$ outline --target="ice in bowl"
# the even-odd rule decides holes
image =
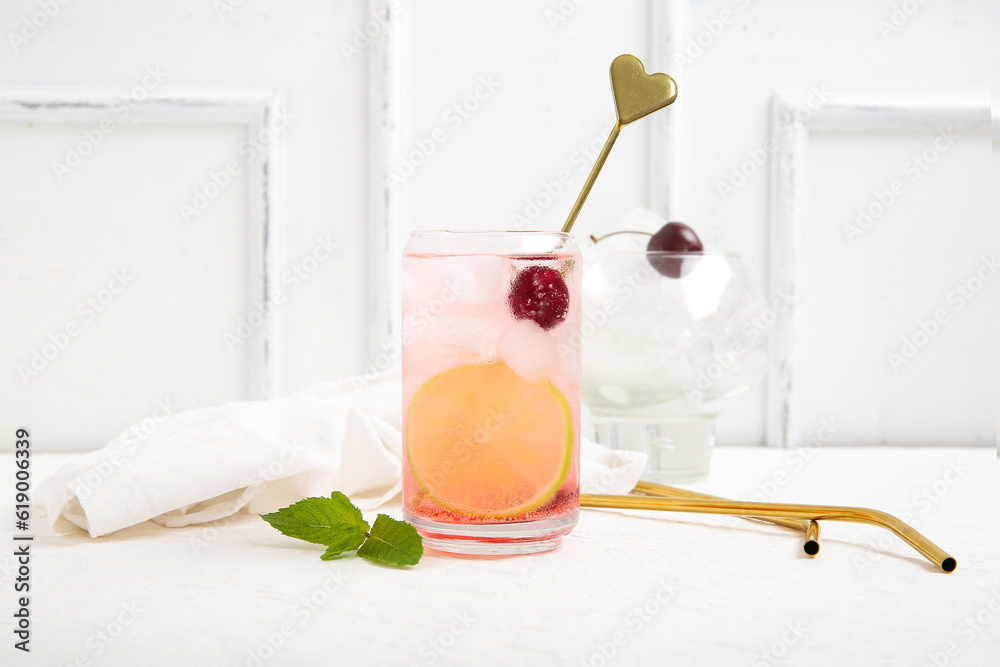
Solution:
[[[584,250],[583,310],[583,400],[592,413],[596,439],[613,447],[646,452],[650,457],[644,478],[656,482],[690,481],[707,477],[717,418],[722,408],[757,382],[766,370],[767,333],[755,324],[765,305],[748,277],[740,254],[705,249],[694,230],[682,223],[663,221],[650,212],[631,213],[626,223],[647,228],[602,237]],[[648,229],[656,219],[662,221],[658,232]]]

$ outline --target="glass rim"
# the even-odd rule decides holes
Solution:
[[[604,254],[620,254],[624,255],[629,254],[636,255],[641,254],[658,257],[682,257],[686,258],[707,257],[721,257],[744,258],[744,255],[738,251],[711,250],[703,251],[649,251],[642,249],[606,249],[597,247],[592,244],[589,248]]]
[[[575,238],[571,232],[540,230],[450,230],[435,229],[431,230],[418,230],[409,232],[409,237],[430,236],[502,236],[506,237],[515,236],[549,236],[557,238]]]

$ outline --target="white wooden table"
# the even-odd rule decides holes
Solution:
[[[15,606],[12,520],[3,519],[5,544],[0,552],[0,664],[73,665],[644,665],[1000,665],[1000,549],[998,465],[993,449],[826,449],[818,451],[718,448],[710,481],[690,488],[730,497],[869,506],[910,518],[913,525],[958,559],[958,571],[944,575],[896,537],[874,526],[824,523],[821,551],[815,559],[802,554],[800,534],[735,518],[685,514],[584,510],[578,527],[554,553],[478,560],[429,554],[412,570],[385,569],[355,557],[323,563],[320,548],[283,537],[258,518],[244,514],[209,525],[170,529],[147,523],[95,541],[83,533],[54,536],[37,515],[32,522],[30,656],[14,650],[11,620]],[[0,516],[13,517],[13,465],[11,455],[3,455]],[[37,454],[33,459],[34,479],[40,481],[70,456]],[[383,511],[399,516],[398,500]]]

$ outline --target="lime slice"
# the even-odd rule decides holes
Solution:
[[[421,387],[410,402],[406,419],[406,445],[410,469],[423,490],[441,506],[470,517],[513,517],[543,506],[555,496],[570,470],[574,437],[572,414],[568,401],[550,381],[530,382],[515,374],[505,363],[463,365],[434,377]]]

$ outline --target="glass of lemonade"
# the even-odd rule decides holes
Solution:
[[[579,440],[581,377],[580,347],[582,262],[572,234],[541,232],[471,232],[429,231],[412,233],[405,248],[402,267],[403,429],[403,511],[431,549],[462,554],[523,554],[554,549],[577,522],[579,510]]]

